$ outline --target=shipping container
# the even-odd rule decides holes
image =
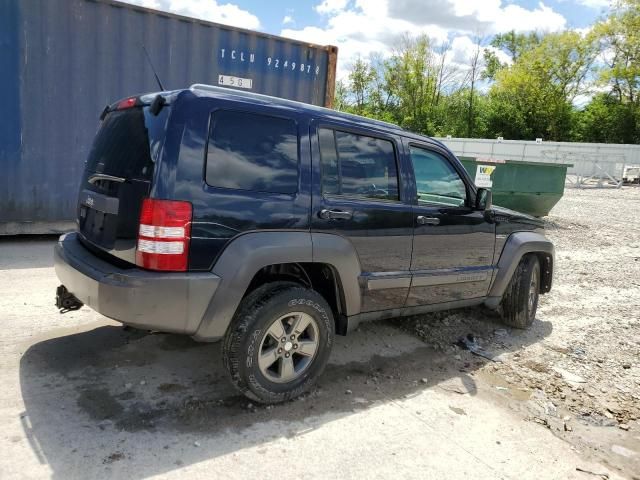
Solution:
[[[186,88],[195,83],[220,85],[330,107],[334,92],[337,47],[321,46],[152,10],[111,0],[0,0],[0,215],[0,234],[31,233],[51,233],[72,228],[81,172],[98,125],[99,115],[106,105],[126,96],[159,90],[152,65],[166,90]]]

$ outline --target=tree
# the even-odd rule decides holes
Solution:
[[[371,69],[369,64],[360,57],[358,57],[351,67],[349,74],[349,78],[350,90],[353,95],[355,102],[353,106],[354,112],[360,115],[364,114],[367,103],[374,74]]]
[[[639,118],[633,104],[620,102],[617,94],[611,93],[601,93],[593,97],[590,103],[581,111],[576,113],[576,130],[574,135],[576,141],[607,143],[640,143],[640,137]]]
[[[575,140],[586,141],[640,143],[640,0],[618,0],[611,14],[597,23],[589,34],[582,35],[574,31],[547,34],[506,32],[495,36],[488,47],[476,39],[477,46],[463,66],[450,60],[450,43],[436,45],[426,36],[405,36],[388,58],[376,53],[367,59],[358,58],[351,66],[347,82],[337,82],[335,108],[399,124],[404,128],[425,134],[522,139]],[[591,99],[583,108],[575,106],[585,98]]]
[[[347,98],[349,94],[347,85],[341,80],[337,80],[334,95],[333,108],[340,111],[346,111],[348,108],[348,98]]]
[[[591,70],[598,51],[591,39],[585,38],[575,32],[567,31],[561,33],[549,34],[541,38],[538,44],[530,39],[529,48],[516,50],[515,62],[511,66],[500,69],[496,74],[495,81],[490,90],[490,109],[489,128],[498,135],[514,139],[530,139],[539,137],[554,140],[570,140],[574,110],[573,103],[577,95],[584,92],[585,82]]]
[[[447,42],[436,48],[427,36],[417,37],[405,36],[388,61],[384,62],[384,90],[390,95],[387,108],[395,122],[406,128],[420,133],[433,134],[442,126],[442,102],[444,97],[456,88],[457,69],[446,60],[451,47]]]
[[[474,134],[475,119],[474,104],[475,91],[477,82],[482,78],[484,65],[482,61],[481,52],[482,52],[481,45],[481,40],[478,38],[476,42],[476,47],[471,56],[469,62],[470,65],[468,73],[469,93],[469,99],[467,113],[467,129],[466,136],[472,138]]]
[[[521,56],[539,45],[542,41],[543,36],[539,32],[523,33],[517,33],[513,29],[512,31],[495,35],[490,44],[492,49],[486,48],[483,52],[484,60],[486,67],[484,74],[484,78],[494,80],[498,71],[509,66],[509,64],[516,63]],[[510,62],[501,62],[496,51],[500,51],[508,56]]]
[[[469,112],[470,88],[466,87],[449,92],[449,94],[443,97],[441,108],[441,114],[442,122],[437,127],[434,133],[438,136],[452,135],[454,137],[468,137],[469,120],[465,112]],[[489,104],[487,95],[479,92],[474,95],[474,106],[472,111],[473,117],[473,138],[482,138],[488,135],[486,127],[487,113]]]
[[[610,53],[604,57],[606,67],[601,70],[600,78],[603,83],[610,85],[614,94],[618,96],[620,102],[640,103],[640,0],[619,0],[610,16],[595,26],[594,32],[601,42],[601,51]]]
[[[592,36],[599,41],[603,64],[599,71],[598,79],[600,88],[607,87],[610,92],[595,96],[591,103],[578,115],[580,120],[577,134],[579,138],[594,141],[629,143],[640,143],[640,0],[619,0],[608,17],[595,25]]]
[[[535,48],[541,44],[544,37],[539,32],[521,33],[516,33],[513,29],[512,31],[496,35],[491,42],[491,44],[494,48],[499,49],[508,54],[512,63],[517,62],[520,57],[527,52]]]

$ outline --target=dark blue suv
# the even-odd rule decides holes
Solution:
[[[335,334],[346,334],[362,321],[484,304],[500,311],[507,325],[524,328],[534,320],[539,295],[551,289],[554,251],[538,219],[491,205],[491,192],[475,186],[455,156],[441,143],[389,124],[291,101],[203,85],[194,85],[189,89],[130,97],[106,108],[86,166],[79,197],[76,232],[62,236],[55,250],[55,269],[62,283],[57,292],[58,306],[65,311],[87,305],[106,316],[133,327],[186,334],[203,341],[224,339],[223,360],[236,386],[249,397],[262,402],[283,401],[306,391],[327,364]]]

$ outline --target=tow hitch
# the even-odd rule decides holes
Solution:
[[[61,314],[71,311],[80,309],[84,305],[71,293],[70,293],[64,285],[59,285],[56,290],[56,306],[60,311]]]

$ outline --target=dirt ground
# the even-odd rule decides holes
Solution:
[[[567,190],[564,197],[546,220],[546,232],[556,246],[556,265],[552,292],[542,297],[535,324],[529,332],[519,332],[494,324],[496,317],[489,312],[475,311],[449,312],[412,319],[409,327],[433,348],[452,351],[450,344],[470,332],[484,349],[479,352],[495,359],[475,369],[475,376],[492,385],[501,393],[507,405],[521,412],[528,420],[543,425],[581,451],[640,479],[640,188],[629,187],[618,190]],[[459,353],[463,367],[475,359],[470,353]]]
[[[352,336],[337,339],[329,367],[314,391],[295,401],[273,407],[255,406],[232,390],[221,365],[219,344],[198,344],[186,337],[127,330],[86,308],[61,316],[51,302],[57,282],[52,267],[53,238],[0,239],[0,386],[0,478],[232,478],[296,476],[302,478],[480,478],[539,479],[640,478],[640,187],[617,190],[569,190],[548,219],[548,234],[556,244],[556,272],[553,291],[542,298],[537,320],[530,331],[518,331],[503,327],[491,313],[474,309],[362,325]],[[470,334],[478,348],[473,352],[455,345]]]

